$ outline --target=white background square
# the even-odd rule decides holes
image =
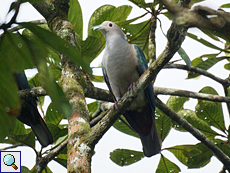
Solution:
[[[2,151],[0,152],[1,154],[1,158],[0,165],[1,169],[0,173],[20,173],[21,171],[21,152],[19,151]],[[6,155],[9,154],[13,155],[15,159],[15,163],[14,164],[19,168],[16,170],[11,166],[6,166],[8,165],[4,164],[3,159],[5,155]]]

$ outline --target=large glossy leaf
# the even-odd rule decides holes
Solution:
[[[220,50],[218,51],[223,51],[223,49],[219,47],[218,47],[215,45],[211,43],[204,39],[200,38],[197,36],[191,33],[187,33],[187,36],[199,42],[204,45],[213,49]]]
[[[198,117],[210,125],[215,127],[224,132],[225,132],[226,128],[225,127],[223,115],[222,107],[221,103],[217,102],[206,101],[204,100],[199,100],[198,103],[195,108],[197,116]],[[209,94],[218,95],[218,94],[213,88],[209,87],[205,87],[198,92],[200,93],[204,93]]]
[[[57,35],[32,23],[18,23],[22,26],[28,29],[32,32],[37,36],[37,39],[39,39],[46,45],[54,49],[60,53],[65,55],[66,56],[73,62],[80,66],[87,72],[91,73],[91,68],[89,67],[89,63],[82,59],[80,51],[71,45],[71,44],[57,36]]]
[[[45,117],[46,123],[50,123],[53,124],[58,125],[63,118],[63,115],[60,113],[58,111],[54,105],[52,104],[54,103],[50,103],[50,104],[47,109],[46,115]]]
[[[170,131],[172,127],[172,123],[171,119],[157,108],[156,107],[155,116],[155,120],[159,134],[162,140],[162,141],[166,138]]]
[[[150,20],[148,20],[137,24],[133,24],[127,25],[122,28],[124,33],[126,34],[127,38],[129,43],[134,44],[135,44],[141,48],[145,54],[147,61],[148,59],[149,49],[149,42],[150,24]]]
[[[115,163],[120,166],[126,166],[134,163],[140,160],[144,157],[143,153],[139,151],[130,150],[126,149],[118,149],[114,150],[114,151],[110,153],[110,159]]]
[[[21,166],[21,173],[31,173],[29,169],[27,167],[23,166]]]
[[[16,135],[26,134],[26,130],[24,124],[18,120],[17,119],[14,125],[12,133]]]
[[[189,57],[185,51],[183,50],[185,49],[180,48],[178,51],[178,52],[181,57],[185,62],[188,67],[190,68],[192,64],[192,63]]]
[[[122,122],[119,118],[113,125],[113,127],[120,131],[121,132],[126,134],[129,135],[139,138],[139,135],[136,133],[127,125],[128,123],[124,118],[122,115],[121,117],[123,121]],[[125,122],[127,123],[124,123]]]
[[[89,60],[87,61],[92,62],[100,53],[103,46],[103,41],[97,37],[89,36],[86,40],[82,41],[82,45],[81,43],[82,49],[81,47],[82,51],[82,54],[83,58]]]
[[[130,13],[132,9],[132,7],[127,5],[120,6],[116,8],[115,6],[109,5],[105,5],[100,7],[96,10],[95,10],[90,19],[88,25],[88,35],[90,36],[94,36],[100,38],[104,37],[99,33],[101,32],[93,31],[91,29],[92,27],[100,24],[105,21],[112,21],[114,22],[123,21],[127,18]]]
[[[82,12],[81,7],[78,0],[70,0],[70,6],[68,15],[68,19],[72,24],[74,27],[75,32],[79,35],[82,40],[83,34],[83,23]]]
[[[31,56],[28,48],[25,42],[19,33],[10,33],[6,32],[2,38],[1,36],[1,46],[0,52],[1,58],[8,60],[5,63],[1,62],[2,63],[9,66],[14,72],[21,71],[25,70],[23,69],[33,68],[34,66],[33,58]]]
[[[218,135],[215,131],[213,131],[206,121],[202,120],[197,117],[195,112],[191,110],[180,110],[178,113],[178,115],[182,117],[186,120],[194,127],[201,131],[201,132],[205,134],[205,136],[209,138],[210,139],[214,139],[215,136]],[[176,130],[185,131],[180,125],[176,124],[175,123],[174,127]]]
[[[67,136],[68,130],[69,129],[65,128],[62,129],[58,127],[59,126],[52,124],[48,124],[47,122],[47,127],[48,127],[54,139],[54,141],[55,141],[61,137],[65,136],[66,134]]]
[[[171,148],[167,148],[165,149],[173,153],[178,160],[185,165],[187,165],[188,157],[184,155],[184,151],[186,150],[186,147],[190,147],[193,145],[176,145],[178,146],[169,147]]]
[[[223,8],[230,8],[230,3],[226,3],[228,4],[224,4],[219,7]]]
[[[25,41],[27,42],[27,46],[29,47],[32,58],[33,57],[36,64],[37,68],[39,72],[39,80],[46,91],[51,98],[54,105],[60,113],[61,113],[66,117],[67,117],[71,116],[72,112],[72,108],[67,99],[66,96],[61,88],[56,82],[54,78],[49,72],[46,61],[47,54],[47,50],[45,46],[45,45],[40,44],[40,42],[38,39],[36,42],[33,40],[29,40],[31,39],[27,36],[23,36]]]
[[[17,135],[12,134],[11,133],[10,138],[16,141],[27,145],[31,147],[35,148],[35,136],[33,132],[32,133],[31,129],[28,129],[31,131],[27,134],[23,134]]]
[[[206,54],[194,59],[193,61],[192,59],[192,66],[206,70],[207,70],[213,66],[218,62],[224,59],[226,59],[226,57],[220,57],[216,58],[217,54]],[[192,72],[188,72],[188,77],[187,77],[188,79],[193,78],[200,76],[199,74]]]
[[[216,143],[217,147],[218,147],[227,155],[230,157],[230,146],[228,142],[229,141],[221,141],[221,139],[218,143],[217,145]]]
[[[170,96],[170,97],[167,102],[166,105],[167,103],[167,107],[168,106],[176,112],[177,112],[182,109],[183,109],[183,106],[185,102],[189,100],[189,98],[183,97],[174,96]]]
[[[210,149],[207,148],[204,144],[200,143],[197,144],[193,146],[187,147],[186,147],[184,151],[184,155],[188,158],[187,164],[188,168],[198,168],[202,167],[206,165],[210,162],[210,160],[213,155],[213,154]]]
[[[159,163],[158,165],[158,169],[157,167],[156,173],[172,173],[170,172],[176,173],[180,172],[180,168],[174,163],[172,162],[161,154],[161,158]]]

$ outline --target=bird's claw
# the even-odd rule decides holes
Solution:
[[[129,91],[133,92],[133,87],[135,86],[135,82],[133,82],[133,84],[132,82],[128,88]]]
[[[119,100],[117,102],[116,100],[113,106],[113,108],[118,110],[118,105],[117,104]]]

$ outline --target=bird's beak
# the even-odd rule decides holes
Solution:
[[[98,26],[94,26],[90,29],[95,30],[100,30],[102,28],[101,25],[96,25]]]

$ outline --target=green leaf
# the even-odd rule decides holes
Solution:
[[[54,139],[55,142],[58,138],[65,136],[65,134],[66,136],[68,132],[68,128],[64,128],[62,129],[58,127],[59,126],[52,124],[48,124],[47,122],[47,127],[48,127]]]
[[[180,48],[178,51],[178,52],[181,57],[185,62],[188,67],[190,68],[192,65],[192,63],[189,57],[185,51],[183,50],[185,49]]]
[[[230,70],[230,63],[226,63],[224,66],[224,67],[226,70]]]
[[[226,128],[225,127],[223,115],[222,107],[221,103],[202,100],[198,100],[198,103],[195,108],[197,116],[197,117],[201,119],[210,125],[215,127],[222,131],[223,132],[225,132]],[[204,93],[209,94],[218,95],[218,94],[213,88],[209,87],[204,87],[198,92],[200,93]]]
[[[54,49],[60,53],[65,55],[66,56],[73,62],[79,66],[81,66],[85,72],[91,73],[91,69],[88,62],[87,62],[80,57],[82,57],[80,51],[75,47],[74,47],[68,42],[60,38],[60,37],[53,33],[36,25],[36,24],[31,23],[27,22],[29,23],[24,22],[26,23],[20,23],[18,24],[28,29],[32,32],[46,45]]]
[[[51,98],[54,105],[60,113],[61,113],[66,117],[67,117],[71,116],[72,112],[72,108],[67,99],[66,96],[61,88],[56,82],[52,75],[49,72],[46,61],[47,51],[45,46],[38,43],[40,43],[39,41],[35,42],[33,41],[26,37],[28,36],[23,36],[25,41],[26,41],[29,48],[30,48],[30,52],[36,63],[37,68],[39,72],[39,80],[44,88],[47,92]]]
[[[82,12],[81,7],[78,1],[79,0],[70,0],[70,6],[68,16],[68,20],[71,22],[74,27],[75,32],[79,35],[82,40],[83,34],[83,23]]]
[[[185,165],[187,165],[188,157],[187,158],[184,154],[184,150],[186,150],[186,147],[190,147],[193,145],[176,145],[178,146],[174,146],[169,148],[164,148],[167,150],[173,153],[176,158],[182,163]]]
[[[28,82],[32,89],[34,87],[42,86],[41,82],[39,80],[39,73],[36,74],[36,75],[29,79],[28,78]],[[39,96],[41,97],[37,97],[37,98],[39,102],[38,101],[38,106],[42,111],[43,109],[44,102],[45,100],[45,96]]]
[[[219,7],[221,8],[230,8],[230,3],[226,3],[228,4],[224,4]]]
[[[131,44],[135,44],[141,48],[145,54],[147,60],[148,60],[149,48],[149,42],[150,24],[150,20],[148,20],[137,24],[133,24],[127,25],[122,27],[124,33],[126,34],[128,42]]]
[[[17,135],[12,134],[11,133],[10,138],[16,141],[27,145],[33,148],[35,148],[35,136],[33,132],[33,130],[32,132],[30,128],[29,130],[31,131],[27,134],[23,134]]]
[[[45,117],[46,123],[51,123],[57,125],[60,123],[63,118],[63,114],[59,113],[55,106],[54,107],[53,103],[50,103],[50,104],[47,109],[46,115]]]
[[[196,3],[204,1],[205,0],[191,0],[189,4],[189,8],[190,8]]]
[[[218,144],[215,145],[220,148],[224,153],[230,157],[230,146],[228,141],[225,141],[219,140]]]
[[[219,41],[221,40],[210,31],[211,30],[205,29],[200,29],[200,30],[211,38],[215,40],[215,41]]]
[[[196,116],[195,112],[191,110],[180,110],[178,113],[179,117],[180,116],[186,120],[192,125],[203,133],[206,134],[204,135],[210,139],[214,139],[215,136],[218,135],[215,131],[213,131],[206,121],[204,121],[200,119]],[[176,130],[185,131],[181,126],[177,124],[178,125],[174,125],[174,126]]]
[[[98,108],[98,103],[99,102],[95,101],[91,103],[90,103],[87,105],[89,113],[89,116],[92,117],[92,115]]]
[[[144,157],[143,153],[139,151],[130,150],[126,149],[117,149],[112,152],[110,152],[110,159],[115,163],[120,166],[125,166],[130,165],[140,160]]]
[[[187,36],[197,41],[206,46],[217,50],[224,51],[222,48],[220,48],[209,42],[208,41],[201,38],[197,38],[199,37],[191,33],[187,33]]]
[[[183,109],[183,106],[185,102],[189,100],[189,98],[185,97],[171,96],[170,96],[166,104],[168,106],[176,112],[177,112],[182,109]]]
[[[24,124],[18,120],[16,120],[14,127],[12,133],[13,131],[13,134],[17,135],[26,134],[26,130]]]
[[[177,173],[181,171],[179,167],[174,163],[169,160],[161,154],[161,158],[159,163],[158,165],[158,169],[157,167],[156,173],[169,173],[174,172],[172,173]]]
[[[204,144],[200,143],[197,144],[193,146],[187,147],[186,147],[184,151],[185,156],[188,158],[187,164],[188,168],[198,168],[202,167],[206,165],[210,162],[210,160],[213,155],[213,154],[210,149],[207,148]]]
[[[155,116],[155,120],[157,127],[158,131],[162,141],[166,138],[170,131],[172,127],[172,123],[171,119],[157,108],[156,107]]]
[[[105,21],[112,21],[114,22],[123,21],[127,18],[130,13],[132,9],[132,7],[127,5],[120,6],[116,8],[115,6],[109,5],[104,5],[95,10],[92,15],[89,21],[88,26],[88,34],[89,36],[93,36],[97,37],[101,39],[103,37],[101,33],[100,32],[91,30],[92,27],[100,24]]]
[[[119,119],[113,124],[113,127],[121,132],[126,134],[129,135],[139,138],[139,135],[133,131],[130,127],[127,126],[128,122],[126,121],[122,115],[121,118],[124,119],[122,120],[126,122],[126,124]]]
[[[81,46],[82,44],[82,54],[83,58],[89,60],[87,61],[91,62],[101,53],[104,42],[100,39],[96,37],[90,36],[88,36],[86,40],[82,41]]]
[[[192,65],[195,67],[200,68],[206,70],[210,69],[213,66],[218,62],[224,59],[226,59],[226,57],[220,57],[216,58],[217,54],[206,54],[194,59],[192,62]],[[192,72],[188,72],[188,76],[187,79],[199,77],[197,76],[201,76],[199,74]]]
[[[31,173],[29,169],[27,167],[23,166],[21,166],[21,173]]]
[[[8,60],[3,64],[10,66],[8,67],[11,68],[13,72],[20,72],[24,70],[25,69],[33,68],[34,66],[33,58],[31,56],[28,48],[22,36],[18,33],[10,33],[6,32],[2,38],[1,36],[1,43],[0,48],[1,46],[0,52],[1,58],[6,59],[2,61]]]
[[[103,76],[99,76],[94,75],[90,76],[91,81],[98,82],[104,82],[104,80]]]

